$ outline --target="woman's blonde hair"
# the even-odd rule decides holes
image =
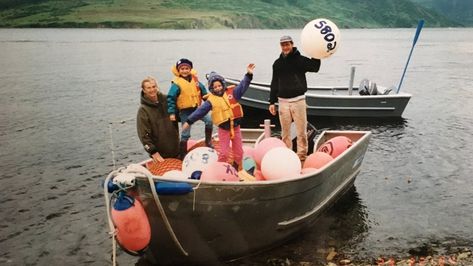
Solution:
[[[157,82],[155,78],[151,76],[147,76],[146,78],[142,80],[141,84],[141,88],[144,89],[144,83],[149,82],[153,82],[155,83],[158,90],[159,90],[159,87]]]

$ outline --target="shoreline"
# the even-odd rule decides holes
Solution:
[[[350,258],[350,256],[331,250],[324,259],[320,259],[319,261],[294,261],[288,258],[271,258],[266,261],[266,265],[281,266],[297,265],[304,266],[316,266],[320,265],[327,266],[469,266],[473,265],[473,252],[471,248],[465,248],[462,250],[447,254],[440,254],[424,256],[414,256],[397,258],[388,256],[389,257],[380,256],[376,258]],[[236,261],[234,265],[245,265],[245,261],[240,264]]]
[[[380,256],[376,258],[356,258],[356,256],[352,258],[342,253],[338,254],[334,251],[329,252],[326,258],[326,266],[337,266],[341,265],[352,266],[370,266],[372,265],[381,266],[448,266],[452,265],[459,266],[469,266],[473,265],[473,252],[471,248],[463,248],[460,250],[443,254],[436,254],[428,255],[416,254],[406,257],[384,256]],[[315,264],[300,262],[299,265],[309,266]],[[414,254],[416,251],[412,251]]]

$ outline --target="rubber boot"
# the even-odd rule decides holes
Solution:
[[[214,148],[213,144],[212,143],[212,130],[214,129],[210,128],[205,128],[205,145],[210,148]]]
[[[187,140],[181,140],[179,146],[179,159],[182,160],[183,160],[187,153]]]

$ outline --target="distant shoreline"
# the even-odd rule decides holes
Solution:
[[[269,1],[259,0],[238,2],[224,1],[217,3],[211,3],[191,0],[185,1],[148,1],[140,0],[118,1],[92,1],[88,0],[74,1],[58,0],[26,1],[5,0],[0,6],[0,28],[137,28],[144,29],[148,28],[157,29],[276,29],[301,28],[310,21],[317,18],[326,18],[334,22],[340,29],[389,28],[408,28],[415,27],[420,19],[425,19],[425,27],[461,27],[473,25],[473,18],[467,13],[463,14],[462,10],[469,10],[470,5],[463,6],[454,14],[438,12],[428,5],[422,5],[410,0],[399,0],[394,2],[374,1],[355,1],[348,4],[345,0],[301,1],[291,5],[289,1]]]
[[[144,27],[107,27],[98,25],[94,27],[86,27],[80,26],[78,27],[61,25],[55,26],[35,25],[30,26],[8,27],[0,27],[0,29],[144,29],[167,30],[294,30],[303,29],[302,28],[166,28]],[[391,27],[385,26],[387,27],[340,27],[340,29],[401,29],[416,28],[415,26],[407,27]],[[455,28],[462,29],[473,28],[473,26],[452,26],[436,27],[432,27],[424,26],[424,28],[440,29]]]

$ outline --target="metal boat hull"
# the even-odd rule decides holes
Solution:
[[[382,95],[368,95],[364,96],[358,95],[357,87],[353,88],[354,95],[349,95],[347,87],[314,87],[309,89],[306,94],[307,108],[307,114],[310,116],[333,117],[365,117],[388,118],[397,118],[401,117],[411,97],[409,93],[405,93]],[[258,83],[254,84],[252,83],[242,98],[240,103],[245,106],[264,110],[268,110],[269,104],[269,84]],[[228,79],[226,83],[233,84],[238,84],[239,80]]]
[[[360,170],[361,163],[367,149],[371,132],[349,131],[323,132],[316,142],[316,148],[332,137],[340,135],[348,136],[354,141],[354,145],[328,164],[314,173],[288,180],[251,182],[240,182],[200,183],[196,180],[184,180],[196,189],[190,194],[158,196],[175,234],[183,247],[189,254],[185,257],[176,246],[165,227],[152,196],[148,181],[144,178],[137,178],[137,194],[143,203],[152,228],[152,240],[146,254],[149,260],[162,264],[217,264],[224,260],[234,259],[279,244],[310,226],[312,226],[321,213],[353,185],[354,180]],[[154,182],[170,180],[159,177],[155,177]]]

